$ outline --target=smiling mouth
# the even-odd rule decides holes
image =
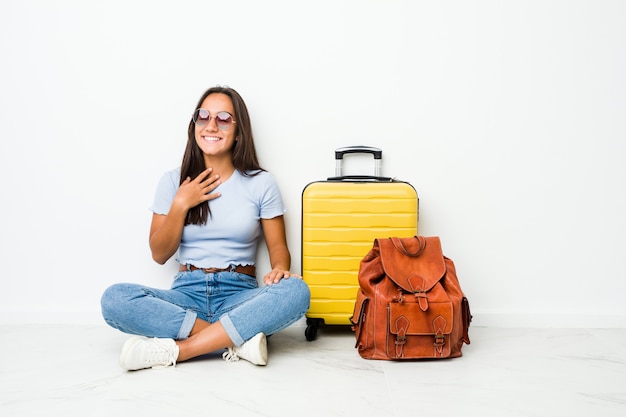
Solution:
[[[218,137],[208,136],[202,136],[203,140],[210,142],[216,142],[221,140],[222,139]]]

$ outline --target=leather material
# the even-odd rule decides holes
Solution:
[[[361,261],[359,272],[359,288],[351,321],[355,334],[358,353],[365,359],[395,360],[460,357],[463,343],[470,344],[468,332],[471,320],[469,304],[460,287],[453,261],[443,255],[439,237],[416,236],[412,238],[376,239],[371,250]]]

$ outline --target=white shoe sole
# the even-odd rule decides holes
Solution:
[[[126,370],[136,370],[140,368],[134,368],[130,367],[127,361],[128,357],[128,352],[132,350],[136,344],[143,342],[147,338],[139,336],[134,336],[126,341],[123,346],[120,356],[119,363],[122,368]]]

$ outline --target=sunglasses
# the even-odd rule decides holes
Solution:
[[[221,130],[226,130],[230,128],[232,124],[236,122],[231,114],[224,111],[222,111],[213,116],[217,127]],[[193,120],[195,124],[201,126],[205,125],[209,123],[212,117],[207,110],[199,108],[195,110],[193,116]]]

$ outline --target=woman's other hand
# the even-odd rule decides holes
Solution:
[[[278,283],[282,279],[286,279],[291,277],[294,278],[303,278],[299,275],[290,273],[290,271],[281,269],[274,269],[265,275],[263,280],[266,285],[270,285]]]

